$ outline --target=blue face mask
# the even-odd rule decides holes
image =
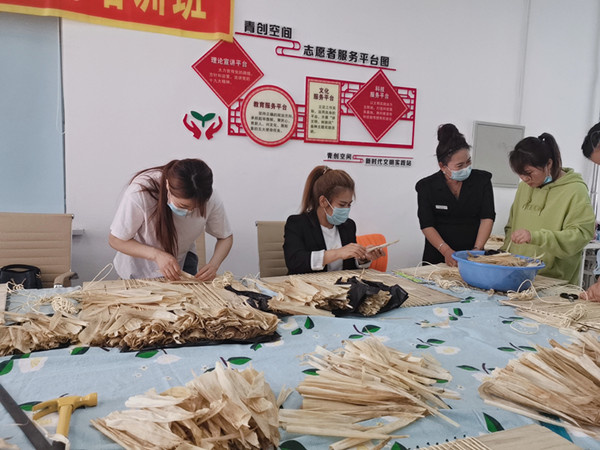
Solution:
[[[542,184],[542,186],[543,186],[553,181],[553,179],[551,175],[547,175],[544,180]]]
[[[470,175],[472,170],[472,166],[470,165],[466,167],[457,171],[452,171],[451,169],[451,176],[450,178],[456,181],[463,181],[467,179]]]
[[[188,209],[177,208],[173,203],[169,202],[168,205],[172,211],[175,215],[184,217],[188,215],[191,211],[187,210]]]
[[[342,224],[347,221],[350,211],[351,207],[345,208],[334,207],[326,200],[329,205],[333,210],[333,214],[331,215],[326,214],[327,221],[332,225],[337,226]]]

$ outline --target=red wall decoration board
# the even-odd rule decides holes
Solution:
[[[261,145],[270,146],[276,146],[288,141],[295,132],[298,119],[295,103],[289,94],[278,87],[266,85],[252,90],[243,101],[241,117],[243,126],[250,138]]]
[[[0,11],[4,12],[59,17],[97,24],[202,39],[221,39],[229,41],[233,40],[233,18],[234,0],[152,0],[85,0],[0,0]]]
[[[412,88],[393,86],[382,71],[378,71],[370,81],[365,83],[307,77],[305,104],[297,104],[298,123],[297,128],[290,138],[302,140],[309,143],[319,142],[340,145],[365,146],[387,148],[410,149],[414,147],[414,137],[417,90]],[[343,117],[357,117],[373,137],[373,141],[361,141],[350,139],[344,139]],[[228,134],[235,136],[247,136],[241,117],[241,108],[244,100],[241,98],[230,106],[228,114]],[[406,142],[398,143],[389,143],[379,142],[388,131],[399,122],[404,122],[408,127]],[[356,97],[356,103],[352,101]]]
[[[214,46],[191,66],[214,92],[225,105],[229,107],[245,92],[261,78],[264,74],[235,39],[230,43],[222,41]]]

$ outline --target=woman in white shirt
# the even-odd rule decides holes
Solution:
[[[317,166],[311,171],[306,182],[303,197],[301,214],[289,216],[285,224],[284,241],[284,255],[289,274],[352,269],[369,266],[371,261],[384,255],[384,251],[380,249],[370,251],[362,245],[356,243],[356,223],[348,217],[354,196],[354,181],[344,170],[333,170],[326,166]]]
[[[170,280],[179,279],[182,270],[196,276],[199,280],[206,281],[214,279],[220,266],[232,247],[233,234],[221,200],[212,187],[213,178],[211,169],[200,159],[172,160],[165,165],[142,170],[133,177],[122,198],[110,228],[109,243],[117,252],[114,261],[115,269],[121,278],[154,278],[163,276]],[[197,271],[197,256],[193,252],[195,241],[205,231],[217,239],[212,259]]]

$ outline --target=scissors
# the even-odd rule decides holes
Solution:
[[[580,297],[576,294],[563,292],[563,293],[560,294],[560,297],[568,300],[571,302],[578,299]]]

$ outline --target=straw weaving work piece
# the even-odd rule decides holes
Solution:
[[[471,437],[437,445],[423,448],[423,450],[514,450],[519,448],[523,448],[529,450],[576,450],[581,448],[570,442],[558,434],[546,428],[536,424],[532,424],[476,437]]]
[[[547,423],[565,427],[578,429],[597,439],[600,438],[600,365],[600,344],[597,333],[578,334],[578,340],[565,348],[553,340],[549,341],[552,348],[536,347],[536,352],[523,353],[518,359],[511,360],[505,368],[496,368],[490,377],[479,386],[479,394],[486,403]]]
[[[35,312],[23,314],[5,313],[13,323],[0,327],[0,355],[7,355],[16,351],[27,353],[35,350],[55,348],[67,344],[80,344],[90,346],[117,347],[132,350],[146,348],[201,343],[207,341],[243,341],[275,333],[278,321],[275,315],[252,308],[241,297],[218,286],[199,282],[170,282],[151,280],[121,280],[87,285],[83,289],[62,294],[77,305],[80,312],[76,315],[56,311],[52,319]],[[44,298],[47,303],[52,298]]]
[[[600,303],[583,300],[578,300],[570,301],[559,296],[543,297],[525,301],[503,301],[502,304],[516,307],[519,314],[545,324],[559,328],[568,328],[580,331],[594,330],[600,333]]]
[[[111,412],[108,416],[90,421],[97,429],[126,449],[139,450],[152,448],[169,449],[209,449],[216,450],[241,449],[264,449],[277,448],[279,441],[278,418],[278,408],[275,397],[263,374],[250,367],[242,371],[225,368],[218,362],[214,370],[196,377],[184,386],[174,387],[160,394],[153,389],[142,395],[130,397],[125,404],[128,410]]]
[[[379,282],[389,286],[398,285],[409,294],[408,298],[400,307],[425,306],[442,303],[447,303],[459,301],[456,297],[429,288],[410,281],[404,278],[370,269],[365,270],[350,270],[293,275],[284,277],[273,277],[260,279],[268,284],[279,283],[289,279],[301,280],[307,282],[312,282],[319,283],[323,285],[333,286],[339,278],[345,278],[344,279],[355,276],[359,279],[363,279],[375,282]]]
[[[306,355],[306,364],[313,368],[315,374],[309,375],[298,385],[297,390],[303,397],[302,409],[297,410],[285,409],[280,410],[280,424],[286,431],[293,433],[340,437],[344,439],[330,446],[331,450],[340,450],[361,445],[373,439],[385,441],[390,438],[399,438],[403,436],[390,435],[395,431],[427,415],[436,415],[456,426],[455,422],[441,414],[438,410],[449,408],[441,398],[459,399],[458,394],[436,386],[438,380],[451,380],[451,375],[439,363],[429,356],[417,357],[406,354],[384,345],[377,339],[373,337],[359,341],[346,341],[344,347],[332,352],[318,346],[314,353]],[[394,420],[384,425],[367,426],[359,422],[388,416]]]

